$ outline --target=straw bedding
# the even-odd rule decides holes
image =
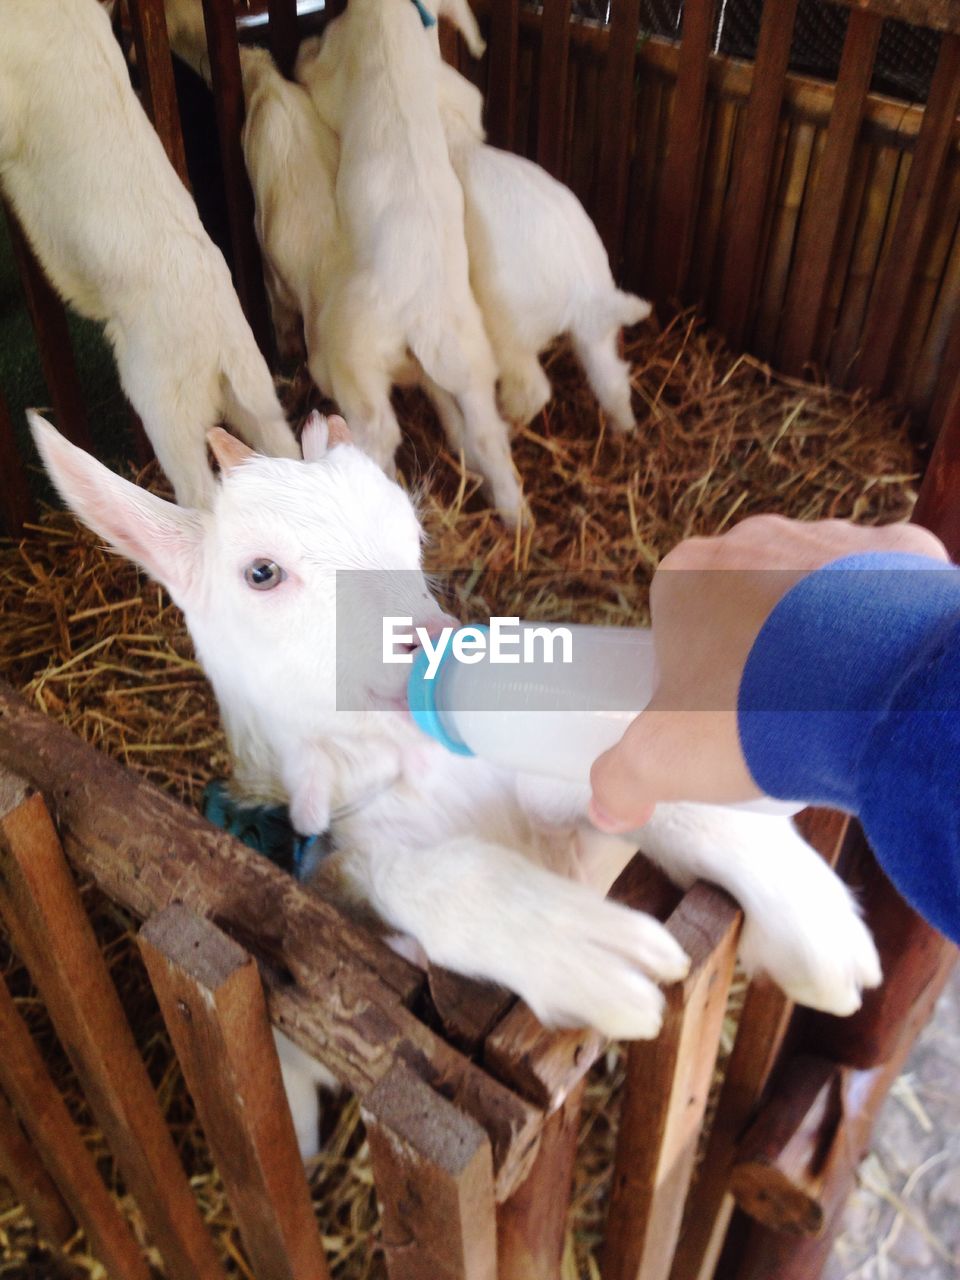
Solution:
[[[429,538],[430,568],[459,570],[456,605],[463,616],[506,614],[625,623],[643,620],[645,587],[659,556],[685,535],[721,531],[748,514],[769,509],[808,519],[833,516],[885,522],[909,515],[921,463],[902,416],[889,405],[776,376],[752,357],[731,355],[718,338],[687,313],[658,334],[646,326],[628,340],[639,426],[633,438],[611,436],[568,353],[559,348],[547,360],[556,398],[540,418],[517,434],[513,448],[536,524],[519,535],[508,534],[482,501],[475,481],[446,450],[427,406],[412,394],[399,403],[408,438],[401,455],[401,471],[418,494]],[[193,804],[206,780],[229,768],[212,699],[192,656],[179,613],[156,587],[125,562],[107,553],[64,512],[50,511],[18,544],[0,543],[0,675],[19,687],[34,704],[154,782]],[[129,920],[88,886],[83,892],[205,1217],[231,1274],[249,1276],[239,1241],[133,945]],[[350,1100],[326,1112],[327,1142],[310,1173],[317,1213],[335,1276],[360,1280],[384,1275],[377,1239],[374,1193],[355,1101]],[[622,1072],[620,1055],[613,1049],[595,1068],[589,1082],[563,1280],[597,1276],[594,1251],[600,1238]],[[107,1180],[118,1187],[117,1173],[23,971],[0,943],[0,965]],[[21,1208],[0,1187],[0,1276],[49,1276],[51,1263]],[[281,386],[291,413],[298,421],[313,401],[309,382],[301,372]],[[102,1273],[77,1239],[73,1260],[92,1277]],[[136,1207],[124,1200],[135,1230],[144,1238]],[[155,467],[139,478],[162,489]]]

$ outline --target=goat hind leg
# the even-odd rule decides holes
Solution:
[[[632,431],[636,425],[631,402],[630,368],[620,357],[617,350],[618,336],[617,331],[612,331],[604,336],[597,338],[573,334],[573,344],[576,355],[583,367],[588,381],[600,405],[617,431],[624,432]]]

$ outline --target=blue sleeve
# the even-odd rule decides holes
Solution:
[[[878,554],[846,557],[803,579],[776,605],[749,653],[739,691],[738,718],[742,749],[756,784],[769,795],[842,809],[859,817],[881,865],[906,899],[946,935],[960,942],[960,569],[912,555]]]

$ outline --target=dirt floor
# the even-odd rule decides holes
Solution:
[[[934,1017],[919,1038],[903,1075],[897,1082],[880,1115],[871,1151],[860,1168],[859,1185],[847,1208],[843,1230],[822,1280],[952,1280],[960,1275],[960,1017],[960,968],[956,969],[941,999]]]

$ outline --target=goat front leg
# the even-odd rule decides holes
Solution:
[[[796,1002],[844,1017],[860,1007],[862,991],[881,982],[880,962],[872,938],[847,887],[798,833],[789,819],[704,805],[659,805],[649,823],[637,834],[640,847],[676,882],[685,887],[701,877],[727,890],[742,906],[746,917],[739,955],[748,973],[765,972]]]
[[[519,994],[545,1024],[555,1026],[591,1026],[614,1039],[647,1039],[659,1033],[665,999],[656,984],[678,982],[688,971],[688,958],[665,928],[653,918],[601,898],[590,889],[540,868],[512,849],[464,836],[424,848],[405,848],[388,839],[344,857],[343,871],[387,923],[416,939],[432,962],[462,974],[501,983]]]

